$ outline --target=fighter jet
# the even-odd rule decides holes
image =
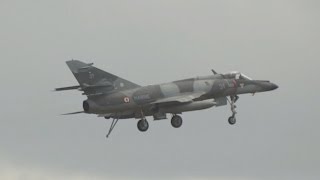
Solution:
[[[148,130],[149,124],[146,117],[152,116],[154,120],[160,120],[167,119],[168,115],[171,115],[171,125],[175,128],[181,127],[183,121],[180,115],[185,112],[207,109],[213,107],[226,106],[229,102],[231,109],[231,115],[228,119],[229,124],[234,125],[236,122],[236,103],[240,94],[252,94],[278,89],[277,85],[265,80],[254,80],[243,74],[236,71],[220,74],[213,70],[213,75],[180,80],[162,84],[155,85],[141,86],[110,73],[94,67],[92,63],[86,63],[76,60],[72,60],[65,62],[77,80],[80,85],[58,88],[54,91],[75,90],[83,91],[83,95],[87,95],[87,99],[83,101],[83,111],[65,114],[66,115],[83,113],[90,114],[94,114],[107,119],[113,119],[107,135],[107,139],[120,119],[139,119],[137,126],[139,131],[144,132]]]

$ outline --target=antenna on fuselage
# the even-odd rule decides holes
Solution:
[[[213,69],[210,70],[212,71],[214,75],[219,74]]]
[[[211,69],[212,73],[215,75],[221,75],[222,78],[224,78],[226,77],[222,74],[218,73],[213,69]]]

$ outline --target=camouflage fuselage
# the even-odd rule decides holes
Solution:
[[[140,118],[143,116],[150,116],[159,113],[169,113],[178,114],[183,112],[209,108],[215,106],[226,105],[226,97],[231,95],[260,92],[269,90],[273,90],[268,81],[260,81],[236,79],[228,79],[224,78],[219,75],[213,75],[211,76],[201,77],[176,81],[157,85],[151,85],[102,95],[89,97],[83,104],[85,112],[88,113],[97,114],[109,117],[124,118]],[[173,98],[181,96],[193,96],[195,93],[196,95],[192,102],[179,102],[171,101],[167,103],[156,103],[160,100],[168,98]]]

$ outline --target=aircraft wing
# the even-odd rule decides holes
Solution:
[[[206,93],[203,92],[199,93],[185,93],[178,96],[175,96],[161,99],[156,101],[150,104],[154,104],[171,103],[183,103],[192,102],[193,100],[198,98],[205,94]]]

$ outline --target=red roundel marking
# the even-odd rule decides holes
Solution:
[[[124,101],[125,103],[129,103],[130,102],[130,98],[128,97],[124,97]]]

